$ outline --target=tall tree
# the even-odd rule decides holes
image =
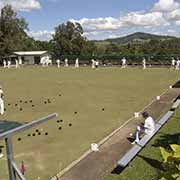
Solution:
[[[1,57],[10,55],[13,51],[22,49],[23,45],[23,40],[27,38],[27,34],[26,34],[25,30],[28,30],[28,26],[26,22],[23,18],[19,18],[17,17],[17,13],[14,11],[10,5],[6,5],[5,7],[1,9],[0,22],[0,53]]]
[[[69,55],[73,54],[76,55],[80,55],[84,44],[85,44],[86,41],[84,37],[83,36],[83,30],[82,26],[78,23],[75,22],[75,23],[67,21],[69,22],[61,24],[55,28],[55,33],[53,37],[53,40],[55,44],[55,53],[58,57],[62,55]]]

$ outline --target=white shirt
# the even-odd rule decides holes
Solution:
[[[97,61],[95,61],[95,65],[98,66],[99,64],[99,62]]]
[[[154,132],[155,128],[155,123],[152,117],[149,117],[145,119],[145,124],[144,125],[145,129],[145,133],[148,134],[152,134]]]
[[[0,99],[1,99],[3,94],[3,90],[1,88],[0,90]]]
[[[58,65],[60,62],[59,58],[56,62],[57,62]]]
[[[178,65],[176,66],[180,66],[180,60],[177,60],[176,64]]]
[[[126,59],[124,57],[122,60],[122,64],[126,64]]]
[[[172,65],[174,66],[176,62],[176,60],[174,59],[172,59]]]

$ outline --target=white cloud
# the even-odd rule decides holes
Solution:
[[[29,31],[27,32],[29,36],[34,38],[35,40],[48,41],[51,39],[52,39],[52,35],[54,34],[54,31],[50,31],[45,30],[41,31],[35,31],[37,32],[33,31]]]
[[[163,12],[169,12],[177,9],[180,8],[180,3],[176,2],[174,1],[176,0],[160,0],[156,3],[155,4],[152,10],[154,11]]]
[[[4,6],[8,4],[12,6],[14,10],[15,9],[17,11],[29,11],[37,9],[40,9],[41,7],[40,2],[37,0],[0,0],[0,9],[4,7]]]
[[[164,26],[169,25],[168,21],[165,19],[164,15],[160,12],[151,12],[147,13],[137,12],[131,12],[133,13],[128,13],[128,14],[122,17],[120,17],[120,20],[123,25],[127,27],[136,26],[141,26],[145,27],[145,26],[149,27],[154,26],[152,27],[159,26]]]
[[[90,19],[86,18],[83,18],[79,20],[72,19],[71,21],[75,22],[76,21],[80,23],[83,27],[85,32],[85,35],[91,39],[102,39],[102,37],[106,38],[108,37],[120,35],[122,31],[127,31],[131,30],[131,32],[140,30],[141,31],[145,31],[148,29],[150,33],[152,28],[153,29],[157,29],[155,30],[161,29],[163,34],[164,33],[162,29],[163,27],[167,29],[171,25],[175,24],[176,26],[180,26],[180,3],[174,0],[160,0],[154,4],[149,10],[145,11],[141,11],[125,13],[118,17],[103,17]]]

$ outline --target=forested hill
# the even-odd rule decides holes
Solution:
[[[94,41],[95,43],[100,44],[102,43],[103,44],[116,43],[114,44],[121,45],[131,43],[138,43],[142,44],[146,42],[149,42],[151,40],[167,40],[176,39],[176,37],[170,36],[164,36],[151,34],[147,33],[138,32],[136,33],[135,33],[122,37],[110,39],[102,40],[98,41]]]

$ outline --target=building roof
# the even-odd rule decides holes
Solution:
[[[27,56],[30,55],[28,56],[38,55],[42,55],[47,53],[47,51],[17,51],[15,52],[14,53],[14,54],[22,56]]]

